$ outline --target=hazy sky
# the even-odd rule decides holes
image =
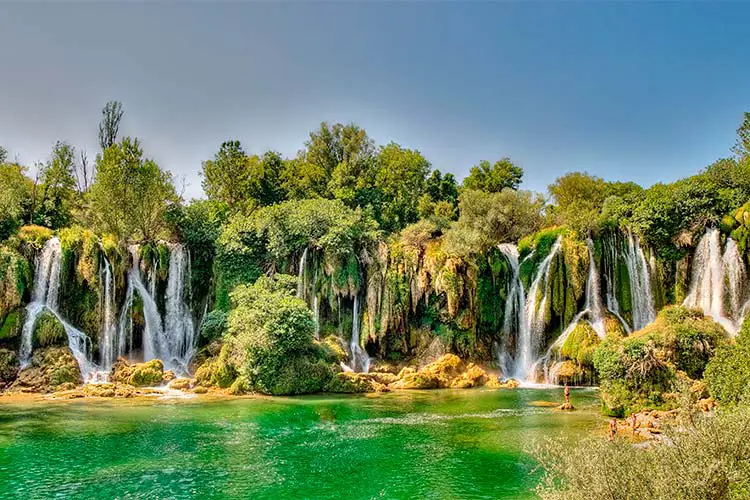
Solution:
[[[228,138],[240,139],[249,153],[273,148],[291,157],[320,121],[355,121],[380,144],[392,140],[420,151],[438,168],[462,178],[475,162],[509,155],[526,170],[525,188],[543,191],[554,178],[568,170],[585,170],[609,179],[633,180],[645,185],[689,175],[727,153],[743,111],[750,111],[750,3],[646,2],[340,3],[160,3],[0,3],[0,143],[27,165],[46,158],[56,139],[65,140],[95,156],[101,106],[109,99],[122,100],[125,112],[121,134],[141,137],[148,156],[188,181],[187,197],[200,195],[199,166]]]

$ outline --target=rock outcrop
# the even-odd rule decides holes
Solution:
[[[38,392],[43,393],[52,392],[61,387],[68,387],[82,384],[82,377],[77,361],[68,347],[50,347],[35,350],[32,356],[31,363],[28,367],[20,371],[17,378],[11,386],[11,390],[16,390],[20,392]]]

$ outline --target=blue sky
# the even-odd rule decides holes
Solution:
[[[591,2],[393,3],[172,3],[0,3],[0,142],[25,164],[45,159],[56,139],[66,140],[94,156],[97,151],[97,125],[102,104],[113,98],[124,102],[123,134],[141,137],[148,155],[186,181],[186,197],[201,195],[199,167],[228,138],[240,139],[250,153],[274,149],[290,157],[299,149],[310,131],[322,120],[359,123],[379,144],[392,140],[420,151],[438,168],[463,177],[475,162],[509,155],[526,170],[525,188],[544,191],[549,183],[566,171],[584,170],[611,180],[631,180],[647,185],[692,174],[728,152],[743,111],[750,111],[750,3],[709,2]]]

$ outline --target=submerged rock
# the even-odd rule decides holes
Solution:
[[[486,384],[486,387],[496,389],[514,389],[520,386],[520,382],[515,379],[510,379],[502,380],[497,377],[490,377]]]
[[[575,410],[575,408],[571,403],[567,402],[556,407],[557,410],[564,411],[571,411]]]

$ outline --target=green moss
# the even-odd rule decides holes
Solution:
[[[566,340],[561,349],[560,353],[563,357],[577,362],[579,366],[593,366],[593,355],[596,348],[601,342],[597,334],[588,322],[581,321],[577,324]]]
[[[5,320],[0,328],[0,344],[4,344],[13,343],[15,340],[20,338],[23,325],[25,311],[22,309],[16,309],[8,314],[5,319]]]
[[[32,339],[32,344],[35,348],[39,347],[62,346],[67,345],[67,335],[64,327],[52,313],[46,311],[39,315],[35,324]]]
[[[0,348],[0,388],[9,384],[14,381],[18,373],[20,366],[18,358],[14,351]]]
[[[197,383],[202,386],[207,387],[214,387],[227,388],[231,386],[237,378],[238,374],[237,368],[230,360],[230,349],[228,345],[224,345],[221,350],[218,356],[209,359],[196,370],[195,377]]]

